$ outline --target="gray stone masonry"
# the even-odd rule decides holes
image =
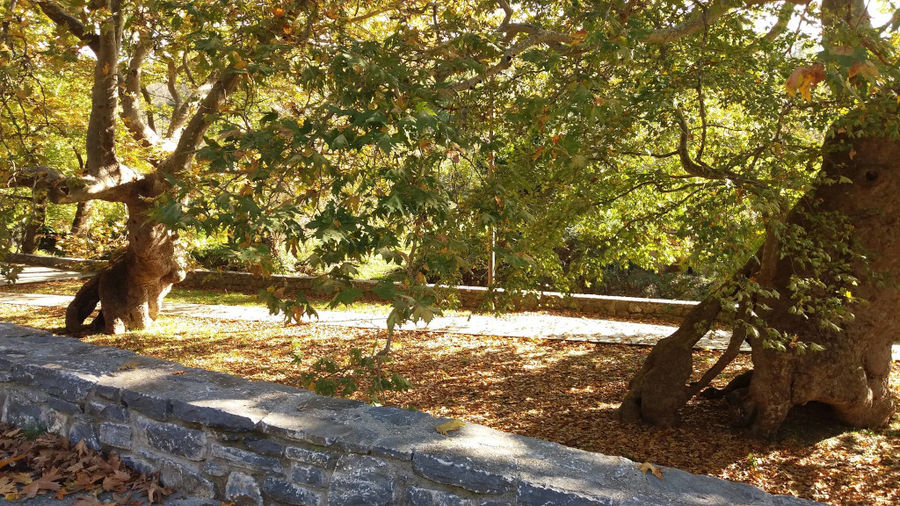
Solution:
[[[641,472],[631,460],[577,450],[545,441],[497,431],[471,423],[445,437],[434,429],[444,421],[422,413],[318,396],[309,391],[195,369],[109,347],[100,347],[0,322],[0,419],[19,426],[39,427],[104,450],[118,453],[126,464],[143,472],[159,472],[163,482],[182,493],[245,505],[466,505],[735,504],[780,505],[809,503],[793,497],[771,495],[747,485],[662,467],[663,480]]]

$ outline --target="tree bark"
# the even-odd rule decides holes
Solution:
[[[771,326],[802,341],[821,345],[825,351],[802,353],[780,352],[764,346],[760,337],[752,337],[754,373],[748,389],[737,392],[745,422],[760,436],[773,436],[792,407],[813,401],[830,404],[839,420],[854,426],[877,427],[887,424],[895,409],[895,401],[890,390],[891,344],[900,334],[900,323],[895,316],[900,306],[900,292],[896,284],[900,270],[900,176],[900,141],[874,137],[851,139],[839,135],[826,141],[823,171],[830,180],[846,178],[851,182],[820,185],[811,195],[801,201],[788,220],[816,234],[821,228],[812,222],[814,216],[834,214],[846,217],[853,233],[854,248],[865,253],[867,262],[853,261],[852,270],[859,284],[851,289],[853,298],[864,302],[852,304],[854,319],[843,323],[840,330],[821,328],[814,317],[809,319],[793,314],[790,285],[793,276],[806,274],[790,256],[782,256],[775,266],[773,284],[782,297],[768,304],[773,308],[762,315]],[[819,239],[826,243],[830,238],[825,230]],[[824,279],[829,283],[836,283],[835,279]],[[835,247],[835,256],[842,253]]]
[[[37,249],[41,233],[45,224],[46,214],[46,198],[44,193],[35,191],[33,198],[33,209],[24,230],[21,246],[22,253],[29,254],[33,254]]]
[[[93,205],[92,201],[85,201],[77,204],[76,210],[71,227],[70,231],[72,234],[80,236],[86,233],[88,223]]]
[[[851,309],[855,317],[837,329],[824,327],[818,314],[802,316],[791,309],[796,304],[792,282],[795,278],[814,274],[804,261],[769,239],[761,251],[738,275],[758,275],[768,288],[778,291],[779,297],[764,302],[772,309],[758,312],[768,326],[799,342],[820,344],[825,350],[800,352],[789,344],[784,352],[765,345],[764,334],[749,337],[754,368],[750,386],[739,388],[729,395],[743,424],[749,425],[754,433],[764,437],[773,437],[792,407],[814,401],[831,405],[840,421],[856,426],[877,427],[886,424],[896,408],[889,386],[892,342],[900,335],[900,322],[894,316],[900,305],[900,292],[896,284],[900,270],[900,183],[900,141],[874,136],[850,138],[847,134],[828,137],[824,145],[823,175],[827,178],[798,203],[786,219],[789,226],[801,226],[815,243],[833,246],[827,252],[836,265],[845,260],[858,284],[852,288],[853,303]],[[691,347],[704,335],[721,306],[716,297],[708,297],[686,319],[677,332],[659,342],[633,380],[619,410],[623,420],[642,420],[662,426],[678,423],[678,411],[698,389],[686,384],[692,372]],[[841,216],[852,229],[849,252],[845,240],[835,236],[835,228],[821,223],[822,217]],[[838,272],[820,280],[832,286],[839,284]],[[850,251],[863,251],[867,261],[856,260]],[[761,258],[766,265],[761,267],[754,259]]]
[[[185,278],[184,262],[177,244],[177,236],[160,224],[148,219],[149,205],[141,201],[128,202],[129,219],[127,223],[129,244],[123,253],[115,257],[107,268],[85,284],[67,308],[66,325],[67,332],[76,333],[91,330],[115,334],[130,330],[141,330],[149,327],[160,312],[163,299],[174,284]],[[90,325],[83,324],[99,303],[101,308],[99,315]]]

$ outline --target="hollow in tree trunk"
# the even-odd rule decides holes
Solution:
[[[821,245],[833,241],[835,261],[842,254],[859,285],[852,287],[852,298],[864,302],[852,304],[853,320],[842,322],[839,330],[822,326],[818,315],[795,315],[792,279],[811,274],[786,248],[779,246],[773,236],[737,276],[759,276],[765,287],[779,292],[779,298],[762,301],[772,309],[759,313],[768,326],[800,342],[815,343],[825,348],[821,351],[779,351],[763,344],[764,335],[748,337],[752,349],[753,373],[748,386],[738,388],[729,395],[741,423],[749,425],[756,434],[769,437],[775,433],[792,407],[814,401],[830,405],[840,420],[853,426],[876,427],[887,424],[896,407],[889,386],[892,343],[900,337],[898,274],[900,266],[900,141],[888,137],[829,136],[824,145],[823,175],[829,182],[818,185],[797,204],[786,220],[789,226],[800,226]],[[660,425],[672,425],[678,422],[678,410],[699,390],[688,382],[692,373],[692,347],[707,331],[722,307],[718,297],[711,296],[698,305],[675,333],[659,342],[633,380],[619,410],[623,420],[641,420]],[[829,236],[835,228],[822,225],[822,217],[842,216],[851,231],[851,251],[864,252],[867,262],[852,259],[840,240]],[[821,279],[827,284],[837,280]]]

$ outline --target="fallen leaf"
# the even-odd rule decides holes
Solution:
[[[466,425],[462,420],[454,419],[438,425],[435,428],[436,431],[441,434],[447,436],[450,431],[455,431],[461,428]]]
[[[122,371],[133,370],[139,367],[140,363],[136,361],[129,361],[120,365],[117,370]]]
[[[657,466],[648,462],[644,462],[636,466],[645,476],[648,471],[660,480],[664,479],[660,468]]]

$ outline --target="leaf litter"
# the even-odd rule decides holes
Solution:
[[[656,466],[667,466],[755,485],[769,492],[840,504],[900,504],[900,415],[895,415],[889,426],[878,430],[857,430],[829,420],[827,409],[817,405],[794,409],[776,440],[764,441],[731,426],[726,401],[695,399],[684,408],[680,427],[666,428],[622,423],[615,412],[630,379],[650,352],[649,347],[407,331],[394,333],[393,362],[388,366],[414,384],[410,391],[385,393],[384,404],[427,412],[433,416],[458,419],[594,452],[627,457],[652,472]],[[126,349],[189,366],[234,374],[250,379],[300,386],[300,373],[319,356],[344,357],[352,347],[376,351],[383,345],[385,334],[374,330],[339,328],[314,323],[285,326],[279,324],[161,316],[153,332],[134,332],[116,336],[89,335],[83,341]],[[0,305],[0,320],[56,331],[65,309]],[[730,379],[751,367],[749,355],[741,354],[712,385],[722,388]],[[696,375],[717,360],[718,352],[696,351]],[[900,398],[900,363],[892,365],[891,388]],[[304,359],[300,368],[291,362],[298,352]],[[359,388],[358,398],[365,401],[364,388]]]
[[[0,496],[8,501],[18,501],[33,498],[39,495],[49,494],[58,499],[71,495],[75,496],[74,505],[81,506],[108,505],[140,505],[157,503],[172,492],[159,484],[159,475],[147,476],[126,467],[116,454],[105,455],[89,448],[81,441],[73,445],[66,439],[53,434],[15,428],[5,424],[0,424]],[[113,498],[102,501],[97,496],[105,491]]]

